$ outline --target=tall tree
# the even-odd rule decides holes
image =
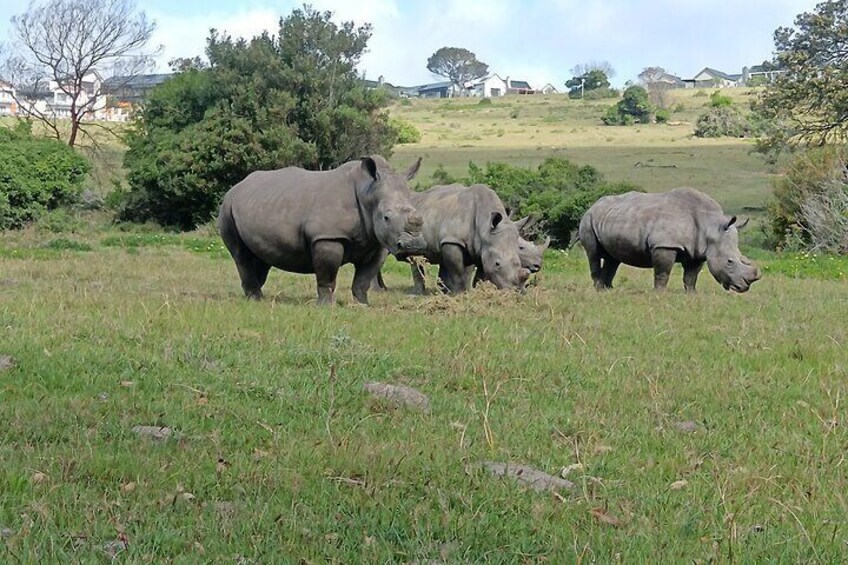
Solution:
[[[613,78],[615,75],[615,71],[611,64],[607,61],[592,61],[576,65],[570,70],[573,76],[578,77],[587,75],[592,71],[600,71],[608,78]]]
[[[566,81],[565,86],[570,88],[569,96],[572,98],[581,98],[585,93],[601,89],[609,90],[610,84],[608,77],[601,69],[593,69],[582,75],[576,76]]]
[[[442,47],[429,57],[427,63],[427,69],[434,74],[447,78],[457,86],[462,92],[468,82],[485,76],[488,72],[488,65],[478,60],[474,53],[464,48],[448,47]]]
[[[13,17],[9,55],[3,63],[4,73],[16,86],[17,103],[26,114],[41,121],[52,136],[74,147],[81,135],[89,135],[86,120],[103,104],[107,87],[118,89],[152,66],[156,50],[146,48],[156,26],[142,11],[137,11],[133,0],[43,0],[31,3],[26,12]],[[59,104],[34,104],[33,97],[51,87],[61,93]],[[70,122],[67,129],[60,123],[65,119]],[[99,76],[91,81],[95,71]]]
[[[369,153],[389,154],[397,137],[386,112],[387,99],[384,91],[367,89],[355,69],[371,35],[370,25],[355,27],[352,22],[334,23],[332,12],[321,12],[306,6],[282,18],[276,38],[266,33],[248,40],[231,38],[212,31],[207,44],[208,65],[177,62],[177,67],[186,69],[153,90],[138,120],[127,136],[128,148],[124,161],[130,187],[121,216],[131,220],[154,220],[187,229],[210,219],[226,190],[253,171],[294,165],[314,169],[326,169]]]
[[[651,103],[661,108],[668,108],[668,91],[676,87],[673,81],[669,79],[669,75],[663,67],[654,66],[644,68],[642,72],[638,75],[639,82],[644,86],[649,95]]]
[[[781,71],[753,107],[762,115],[779,125],[759,147],[765,151],[775,151],[786,145],[820,145],[830,142],[845,142],[848,138],[848,0],[829,0],[818,4],[813,12],[802,13],[795,18],[794,27],[781,27],[775,31],[774,38],[776,51],[775,64]]]

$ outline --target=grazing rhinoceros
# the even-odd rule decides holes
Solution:
[[[425,248],[421,231],[422,219],[411,203],[412,192],[407,183],[420,168],[420,158],[405,174],[394,173],[382,157],[375,156],[349,162],[331,171],[316,172],[290,167],[278,170],[254,172],[227,192],[220,208],[219,231],[236,264],[245,294],[249,298],[261,299],[261,289],[272,266],[286,271],[316,274],[319,304],[332,304],[336,300],[334,294],[338,269],[342,264],[353,263],[355,267],[352,291],[356,301],[367,304],[367,290],[385,258],[387,250],[393,254],[420,253]]]
[[[654,269],[654,288],[660,290],[665,288],[674,263],[681,262],[684,268],[684,286],[687,291],[694,291],[698,274],[705,262],[714,278],[726,289],[741,292],[747,291],[752,283],[760,278],[757,268],[739,252],[737,227],[742,228],[747,221],[737,226],[735,217],[726,217],[719,204],[706,195],[692,188],[678,188],[665,193],[654,194],[635,192],[603,197],[593,204],[582,218],[579,228],[579,238],[587,254],[592,278],[597,290],[610,288],[619,264]]]
[[[422,232],[427,245],[422,255],[429,261],[440,265],[439,276],[447,292],[454,293],[464,292],[468,288],[470,268],[476,267],[499,289],[523,289],[530,272],[522,266],[518,254],[519,235],[517,227],[508,217],[503,205],[495,192],[484,185],[466,186],[456,184],[433,187],[414,196],[414,204],[423,217],[424,225]],[[417,268],[413,264],[413,277],[418,274]]]
[[[550,237],[547,237],[544,243],[539,246],[520,235],[522,227],[528,222],[530,217],[526,217],[514,222],[519,231],[518,246],[518,254],[521,267],[526,268],[531,274],[540,271],[543,263],[543,255],[550,243]],[[412,265],[412,275],[415,292],[422,295],[426,292],[425,275],[422,265]],[[372,290],[386,290],[381,271],[372,285]],[[486,279],[481,270],[471,267],[474,271],[473,286]]]

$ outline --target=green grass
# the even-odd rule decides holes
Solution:
[[[14,356],[17,367],[0,373],[0,527],[10,530],[0,546],[0,561],[50,562],[107,560],[104,546],[124,535],[129,545],[120,555],[125,562],[253,560],[260,562],[407,562],[434,559],[446,562],[592,561],[736,561],[835,562],[842,558],[848,538],[844,474],[846,368],[845,279],[806,270],[786,276],[767,267],[806,259],[783,255],[760,259],[768,275],[746,295],[727,294],[705,272],[697,296],[684,295],[677,271],[672,291],[654,294],[647,271],[622,268],[616,291],[594,293],[581,251],[551,252],[537,283],[523,298],[479,290],[459,298],[406,296],[408,269],[391,261],[386,278],[391,291],[372,295],[372,308],[355,307],[349,295],[351,268],[342,269],[339,308],[315,308],[313,278],[273,271],[261,304],[243,300],[232,261],[191,249],[212,242],[208,235],[102,233],[95,229],[68,241],[91,242],[86,253],[35,230],[6,239],[18,248],[52,252],[50,257],[11,258],[7,247],[0,253],[2,353]],[[553,474],[576,462],[584,467],[568,475],[579,487],[561,497],[524,491],[515,484],[466,469],[480,460],[519,461]],[[373,380],[413,385],[432,399],[429,415],[393,407],[364,395],[362,383]],[[134,425],[169,425],[180,437],[159,444],[140,439],[131,432]],[[618,528],[598,521],[591,512],[599,507],[623,521]],[[674,424],[692,421],[699,427],[690,434]]]

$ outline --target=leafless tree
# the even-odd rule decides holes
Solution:
[[[668,92],[676,87],[673,77],[667,73],[665,69],[657,66],[658,67],[646,67],[638,76],[639,80],[648,92],[651,103],[661,108],[668,108],[669,102]]]
[[[607,78],[611,78],[615,76],[615,71],[611,64],[607,61],[590,61],[592,62],[583,63],[576,65],[571,70],[574,77],[584,76],[595,69],[603,72]]]
[[[99,125],[90,121],[96,109],[103,108],[107,94],[124,88],[133,78],[150,69],[160,48],[147,48],[156,24],[149,20],[143,11],[137,11],[133,0],[34,0],[25,12],[12,18],[12,29],[2,73],[16,88],[16,102],[23,115],[41,121],[52,136],[74,147],[82,135],[93,141],[89,128]],[[49,89],[58,91],[62,104],[37,103],[39,93],[44,93]],[[63,120],[69,121],[69,127],[63,124]]]

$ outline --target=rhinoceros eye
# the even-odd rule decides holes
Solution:
[[[384,215],[384,220],[385,222],[390,223],[390,216],[388,215]]]

